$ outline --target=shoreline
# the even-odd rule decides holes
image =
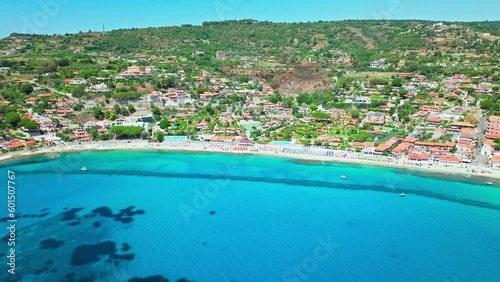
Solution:
[[[457,176],[461,176],[470,175],[475,178],[480,178],[500,180],[500,171],[488,169],[479,169],[475,172],[469,171],[474,167],[470,166],[417,165],[408,163],[401,159],[395,160],[391,158],[382,156],[366,155],[355,153],[335,152],[341,157],[320,155],[321,149],[302,147],[288,147],[294,150],[318,153],[316,154],[285,153],[281,151],[287,147],[268,145],[256,145],[253,147],[246,147],[250,150],[241,151],[232,149],[237,145],[218,143],[206,143],[194,141],[186,142],[156,143],[151,143],[143,140],[123,141],[97,142],[76,145],[45,147],[36,151],[22,151],[4,154],[0,155],[0,164],[25,159],[43,156],[55,158],[61,154],[91,152],[116,151],[157,151],[174,152],[197,153],[206,153],[240,155],[265,156],[277,157],[312,163],[335,163],[382,167],[398,169],[404,170],[407,174],[418,173],[443,174]],[[334,151],[322,149],[325,151]]]

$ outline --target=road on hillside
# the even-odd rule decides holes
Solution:
[[[54,93],[55,93],[66,96],[68,98],[72,100],[79,100],[75,98],[69,93],[62,92],[50,87],[46,86],[34,81],[32,81],[32,83],[42,88],[44,88]]]

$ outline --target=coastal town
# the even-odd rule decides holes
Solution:
[[[300,52],[300,43],[276,49],[288,55],[283,57],[274,52],[236,51],[229,49],[198,48],[185,55],[149,52],[121,54],[84,48],[69,48],[73,35],[57,35],[40,38],[28,35],[14,34],[0,43],[0,74],[1,158],[44,152],[85,149],[140,148],[155,150],[223,151],[229,153],[266,154],[300,158],[411,167],[464,173],[468,177],[473,174],[497,177],[500,171],[500,81],[498,50],[500,37],[488,33],[472,31],[468,27],[439,23],[413,26],[437,39],[450,40],[467,29],[472,40],[460,46],[449,44],[430,50],[409,48],[376,54],[363,64],[349,50],[321,45],[322,36],[315,36],[305,52]],[[42,59],[33,55],[47,54],[65,49],[67,56]],[[90,32],[80,36],[97,42],[102,33]],[[415,66],[412,61],[425,62],[424,67]],[[293,64],[283,60],[294,57]],[[48,44],[41,47],[41,39]]]

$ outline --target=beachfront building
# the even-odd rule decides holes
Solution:
[[[2,146],[2,148],[7,150],[10,151],[28,147],[36,145],[36,141],[31,140],[29,141],[23,141],[15,140],[11,140],[9,143],[4,146]]]
[[[371,154],[374,150],[375,143],[373,142],[352,142],[351,145],[351,147],[355,149],[362,150],[362,151],[367,149],[371,149],[370,152]]]
[[[395,137],[394,137],[389,140],[379,145],[375,148],[374,154],[381,155],[386,153],[390,151],[395,146],[399,144],[400,140],[399,138]]]
[[[232,136],[215,136],[209,141],[214,142],[221,142],[230,143],[235,141],[236,137]]]
[[[416,143],[415,141],[415,146],[426,150],[433,151],[445,151],[447,152],[454,148],[457,145],[453,142],[439,143],[431,142],[427,142],[417,141]]]
[[[403,142],[396,146],[392,152],[393,156],[397,157],[401,157],[407,153],[409,148],[413,145],[411,143]]]
[[[492,169],[499,170],[500,170],[500,155],[495,155],[495,157],[494,155],[491,161],[492,163]]]
[[[418,151],[414,151],[416,152],[411,152],[408,156],[408,160],[415,163],[432,162],[432,155],[424,152]]]
[[[454,166],[459,165],[464,161],[460,158],[455,156],[440,156],[439,160],[440,164],[446,165],[450,165]]]

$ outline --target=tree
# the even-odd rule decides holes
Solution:
[[[287,108],[291,108],[293,105],[293,98],[291,97],[287,97],[283,102],[283,103]]]
[[[352,118],[356,119],[359,118],[359,111],[352,111],[351,114]]]
[[[125,106],[122,106],[120,109],[120,111],[121,115],[125,116],[129,116],[130,113],[129,112]]]
[[[394,78],[391,84],[394,87],[401,87],[403,85],[404,81],[402,78]]]
[[[139,92],[133,91],[129,91],[125,92],[117,92],[112,95],[113,98],[117,100],[118,100],[137,99],[141,97],[141,95]]]
[[[489,110],[494,106],[494,102],[491,100],[485,100],[480,103],[480,105],[481,109],[485,110]]]
[[[25,118],[24,118],[16,125],[23,127],[28,130],[32,130],[40,128],[39,127],[38,123],[29,119]]]
[[[327,120],[331,119],[331,115],[323,112],[314,112],[311,114],[311,118],[312,117],[319,120]]]
[[[275,93],[277,94],[273,94],[270,98],[269,96],[269,101],[272,103],[276,103],[282,101],[282,97],[279,93]]]
[[[171,88],[175,86],[175,82],[173,77],[169,76],[168,77],[167,76],[163,82],[164,83],[163,87],[166,88]]]
[[[71,92],[74,97],[79,98],[85,95],[85,87],[83,85],[79,85],[75,87],[72,91],[73,92]]]
[[[151,109],[153,115],[156,115],[161,116],[161,112],[159,108],[156,106]]]
[[[21,85],[20,90],[22,93],[27,94],[27,95],[32,93],[34,91],[32,85],[33,84],[26,83]]]
[[[160,128],[163,129],[164,129],[170,126],[170,122],[166,119],[162,119],[164,120],[161,120],[160,124]]]
[[[113,112],[110,112],[108,117],[107,118],[108,120],[113,121],[117,119],[117,115]]]
[[[498,151],[500,150],[500,138],[494,140],[495,144],[494,148],[497,152]]]
[[[164,133],[160,132],[159,131],[156,135],[156,137],[157,141],[161,143],[162,142],[164,141]]]
[[[336,83],[334,87],[336,89],[347,88],[349,84],[348,83],[348,82],[343,79],[339,79]]]
[[[105,113],[103,112],[101,107],[95,107],[92,111],[93,116],[98,120],[103,120],[105,116]]]
[[[62,58],[64,59],[60,59],[57,63],[60,67],[69,66],[70,62],[67,58]]]
[[[240,84],[247,83],[251,80],[246,76],[242,75],[241,75],[238,77],[238,81]]]
[[[141,134],[144,130],[144,128],[139,126],[114,126],[109,129],[109,133],[114,134],[119,138],[123,139],[126,138],[137,138],[141,136]]]
[[[311,104],[310,107],[310,108],[312,111],[316,111],[318,108],[319,107],[315,104]]]
[[[74,107],[73,105],[73,110],[76,111],[80,111],[84,108],[83,104],[80,103],[76,104]]]
[[[408,94],[409,91],[402,88],[400,88],[399,93],[399,97],[403,97]]]
[[[10,112],[6,114],[5,119],[6,123],[10,124],[12,127],[16,127],[20,120],[21,120],[20,115],[16,112]]]
[[[115,104],[113,107],[114,112],[116,115],[120,115],[121,111],[120,106],[119,104]]]
[[[131,113],[131,114],[135,112],[136,111],[134,105],[132,104],[128,104],[128,107],[127,105],[129,113]]]
[[[87,133],[95,140],[98,136],[99,135],[97,127],[92,127],[88,129],[87,128]]]

